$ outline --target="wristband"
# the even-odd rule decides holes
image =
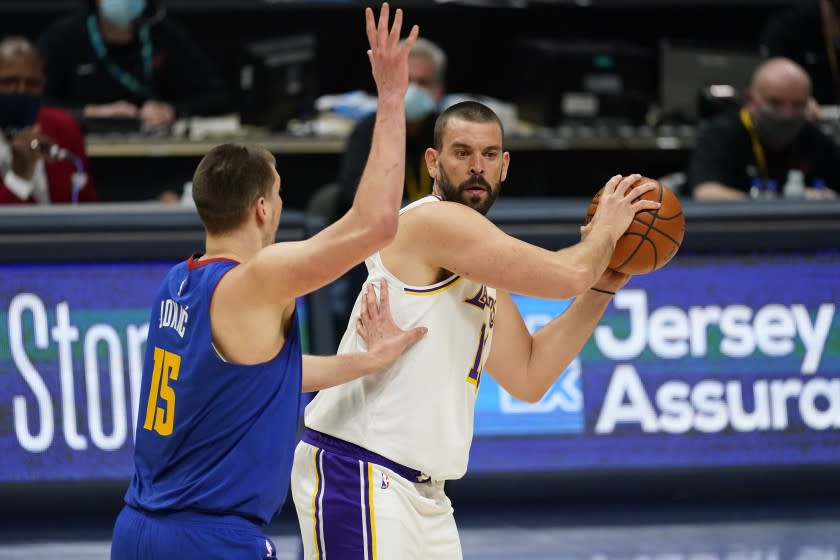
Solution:
[[[607,294],[610,295],[615,295],[616,293],[617,292],[602,289],[595,287],[591,287],[591,290],[601,293]]]

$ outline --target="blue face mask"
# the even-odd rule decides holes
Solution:
[[[119,26],[127,26],[142,14],[145,8],[146,0],[103,0],[100,6],[100,9],[103,17],[112,23]]]
[[[40,97],[26,94],[0,94],[0,125],[4,130],[15,131],[34,125],[41,106],[41,101]]]
[[[406,120],[410,122],[415,122],[421,120],[433,112],[436,107],[436,103],[432,95],[425,88],[421,87],[414,83],[409,83],[405,98],[405,104]]]

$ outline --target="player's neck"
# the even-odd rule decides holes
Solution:
[[[258,233],[240,230],[223,234],[207,234],[206,238],[204,259],[215,258],[227,258],[241,262],[245,262],[254,256],[263,246]]]

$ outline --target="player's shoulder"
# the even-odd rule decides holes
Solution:
[[[423,222],[430,225],[461,227],[465,223],[473,223],[477,220],[487,220],[485,216],[468,206],[458,202],[444,200],[438,197],[431,195],[412,204],[403,209],[401,216],[401,223],[407,218],[412,221]]]
[[[402,209],[399,224],[399,234],[407,230],[425,236],[434,231],[439,233],[448,232],[459,229],[466,224],[475,224],[475,219],[487,219],[471,208],[461,203],[443,200],[435,195],[431,195],[412,203]]]

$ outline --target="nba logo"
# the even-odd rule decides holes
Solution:
[[[383,473],[382,472],[381,483],[381,489],[388,489],[390,485],[390,480],[387,474]]]

